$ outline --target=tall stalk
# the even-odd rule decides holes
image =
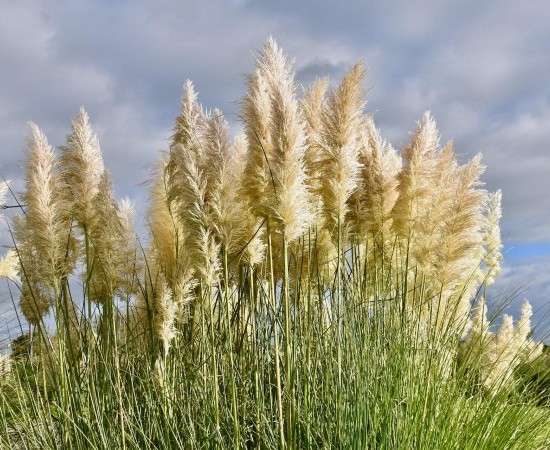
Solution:
[[[230,390],[232,406],[232,413],[234,437],[234,448],[240,448],[240,441],[239,420],[237,402],[237,396],[235,378],[235,369],[233,346],[233,342],[230,305],[229,296],[229,281],[228,258],[228,254],[226,246],[223,246],[222,252],[223,254],[223,288],[224,304],[226,328],[228,347],[230,371]]]
[[[293,419],[294,413],[293,409],[294,405],[294,391],[292,375],[293,371],[292,354],[291,316],[290,309],[289,276],[288,251],[288,244],[286,235],[283,231],[283,262],[284,266],[282,291],[283,297],[284,312],[285,344],[285,375],[286,405],[286,435],[288,447],[293,449]]]
[[[268,219],[268,229],[267,234],[268,244],[269,274],[269,291],[270,303],[272,310],[272,322],[274,341],[276,381],[276,388],[278,415],[279,437],[281,448],[286,448],[285,431],[285,424],[283,416],[282,390],[281,383],[280,358],[280,350],[278,326],[278,307],[276,301],[276,286],[274,274],[272,237],[271,232],[270,223]]]

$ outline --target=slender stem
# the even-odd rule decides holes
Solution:
[[[269,294],[273,311],[273,326],[274,340],[276,383],[279,433],[280,445],[282,449],[286,448],[286,442],[284,432],[283,405],[282,400],[281,375],[280,366],[280,354],[278,328],[277,313],[278,309],[276,303],[276,289],[274,276],[272,239],[270,225],[268,220],[268,253],[270,273],[270,285]]]
[[[293,420],[293,390],[292,375],[292,340],[290,322],[290,306],[289,283],[288,248],[287,236],[283,236],[283,261],[284,265],[283,282],[283,294],[285,338],[285,375],[286,405],[286,435],[289,448],[292,448]]]
[[[226,323],[227,338],[230,363],[230,375],[231,391],[232,407],[234,436],[234,444],[235,448],[239,448],[240,444],[239,419],[238,414],[236,393],[235,372],[235,368],[233,352],[233,340],[231,326],[231,317],[229,297],[229,284],[228,261],[228,254],[227,249],[224,245],[223,252],[223,270],[224,292],[224,306],[226,317],[225,319]]]

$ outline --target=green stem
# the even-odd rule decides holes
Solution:
[[[290,306],[289,283],[288,250],[288,243],[285,235],[283,238],[283,260],[284,264],[283,283],[283,294],[285,338],[285,377],[286,401],[286,435],[289,448],[292,448],[293,420],[293,398],[292,371],[292,340],[290,322]]]
[[[235,368],[233,352],[233,340],[231,326],[231,320],[229,296],[229,284],[228,261],[228,254],[225,246],[223,249],[223,268],[224,290],[224,306],[226,317],[227,336],[229,349],[230,369],[231,396],[232,400],[233,427],[234,429],[234,447],[239,449],[240,443],[239,422],[236,393],[235,372],[234,374]]]
[[[281,448],[286,448],[286,444],[284,432],[285,424],[284,426],[281,382],[280,359],[280,353],[277,314],[278,309],[276,304],[275,281],[274,276],[272,239],[270,225],[268,220],[268,231],[267,235],[268,239],[268,253],[270,273],[270,289],[269,291],[270,301],[273,311],[273,324],[275,360],[277,402],[278,412],[279,437]]]

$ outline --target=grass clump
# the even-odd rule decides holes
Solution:
[[[450,144],[441,147],[434,119],[426,113],[401,154],[385,142],[364,109],[363,68],[357,63],[336,87],[321,79],[300,98],[290,62],[271,38],[260,53],[241,105],[244,134],[233,139],[220,111],[204,112],[192,83],[187,82],[168,152],[162,155],[150,181],[149,240],[143,246],[132,230],[132,208],[128,201],[116,202],[97,142],[84,109],[75,119],[66,145],[56,153],[37,126],[31,125],[20,214],[10,220],[15,246],[0,263],[0,274],[20,289],[19,307],[30,325],[30,333],[18,341],[16,353],[0,362],[0,444],[6,448],[381,448],[435,448],[447,449],[544,448],[549,445],[547,409],[536,399],[530,377],[539,381],[542,347],[531,339],[531,308],[527,302],[517,323],[506,315],[499,330],[492,331],[482,294],[498,273],[500,261],[500,193],[490,194],[482,189],[480,155],[460,165]],[[52,331],[47,325],[48,314],[56,320]]]

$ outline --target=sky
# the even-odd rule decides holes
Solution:
[[[147,179],[160,151],[166,149],[180,101],[184,80],[193,79],[205,108],[220,108],[235,130],[239,130],[238,101],[244,94],[244,74],[252,72],[256,53],[271,34],[295,62],[296,77],[305,87],[319,76],[329,75],[335,83],[358,59],[367,67],[368,107],[384,137],[398,149],[405,144],[423,112],[429,109],[437,120],[443,143],[451,139],[463,163],[480,151],[487,169],[483,177],[487,190],[503,189],[503,215],[501,226],[505,256],[502,275],[493,288],[493,296],[504,299],[516,296],[506,311],[517,316],[518,306],[526,295],[536,311],[535,320],[548,323],[550,312],[550,71],[550,3],[545,0],[466,0],[332,1],[324,0],[278,1],[216,0],[212,1],[138,0],[0,0],[0,175],[21,187],[21,165],[28,120],[39,124],[53,145],[62,145],[81,104],[87,109],[100,141],[106,166],[111,170],[117,197],[128,196],[142,214],[147,195],[140,184]],[[13,321],[13,308],[5,283],[0,283],[0,331]],[[0,243],[9,244],[5,230],[0,228]]]

